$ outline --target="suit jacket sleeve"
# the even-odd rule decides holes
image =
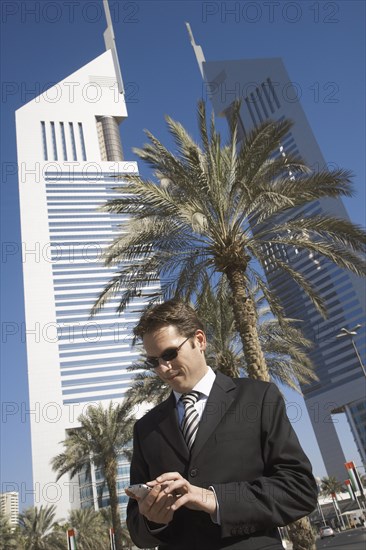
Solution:
[[[250,481],[240,480],[233,482],[221,484],[211,483],[216,492],[220,508],[221,528],[222,537],[233,536],[238,525],[246,525],[251,532],[269,529],[273,527],[283,526],[310,513],[316,507],[317,491],[316,484],[311,471],[311,466],[299,443],[296,435],[286,414],[284,401],[277,387],[269,383],[262,400],[261,420],[262,458],[264,465],[263,474]]]
[[[161,525],[153,524],[147,520],[144,516],[140,514],[137,502],[135,499],[130,498],[127,507],[127,523],[128,529],[135,544],[141,548],[148,548],[155,547],[166,540],[169,536],[170,526],[166,526],[163,530],[155,534],[152,531],[163,526]],[[144,460],[140,447],[138,432],[138,423],[136,423],[134,428],[133,447],[133,458],[131,463],[130,480],[130,484],[144,483],[150,479],[150,474],[148,466]]]

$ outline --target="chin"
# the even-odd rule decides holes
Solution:
[[[169,384],[171,388],[179,393],[184,393],[188,391],[189,391],[186,387],[184,383],[181,381],[174,379]]]

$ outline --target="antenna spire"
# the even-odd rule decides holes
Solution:
[[[103,0],[103,4],[107,23],[107,27],[103,34],[106,50],[111,50],[114,65],[118,88],[119,94],[124,94],[124,88],[120,66],[116,46],[112,20],[109,8],[108,0]]]
[[[205,63],[205,58],[201,46],[196,44],[194,38],[191,28],[190,24],[186,21],[186,26],[190,39],[196,58],[203,80],[204,79],[203,66],[204,61]]]

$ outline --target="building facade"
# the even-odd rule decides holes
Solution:
[[[29,389],[31,417],[31,436],[35,505],[56,504],[58,517],[66,517],[69,509],[85,503],[85,491],[81,494],[78,479],[69,480],[65,475],[56,483],[56,475],[51,469],[50,460],[62,451],[61,441],[65,439],[68,429],[77,426],[77,417],[91,404],[120,402],[132,381],[134,373],[126,370],[138,356],[132,345],[132,327],[136,324],[147,295],[156,288],[152,284],[142,288],[140,294],[121,315],[116,313],[118,295],[94,317],[90,319],[90,311],[98,295],[115,273],[116,267],[105,268],[102,257],[105,249],[122,229],[124,220],[121,216],[103,212],[99,209],[107,200],[117,196],[115,186],[124,188],[124,175],[137,173],[137,163],[124,160],[118,125],[128,116],[112,31],[110,25],[105,34],[107,48],[104,53],[19,109],[16,114],[17,141],[22,242]],[[126,499],[121,486],[121,502]],[[92,502],[97,503],[95,487]]]
[[[6,492],[0,494],[0,516],[3,517],[5,516],[9,518],[10,524],[14,529],[17,526],[19,521],[19,492]]]
[[[305,335],[315,343],[311,355],[319,380],[301,388],[328,475],[334,475],[342,481],[345,477],[344,464],[346,460],[335,427],[336,413],[345,412],[362,460],[366,463],[366,418],[365,409],[366,381],[362,367],[365,363],[366,347],[366,315],[365,284],[361,278],[307,252],[292,251],[279,246],[268,248],[265,272],[270,287],[280,299],[288,317],[301,320]],[[206,61],[201,48],[194,41],[192,34],[188,28],[204,83],[203,96],[212,102],[216,115],[230,119],[233,101],[241,98],[239,138],[243,139],[251,129],[269,119],[280,121],[285,118],[295,122],[283,143],[278,155],[299,154],[315,172],[324,169],[327,165],[298,98],[298,92],[293,85],[283,63],[280,58],[218,61]],[[273,269],[271,255],[281,255],[284,260],[306,277],[323,298],[328,311],[328,318],[323,320],[308,298],[288,276]],[[298,213],[305,216],[326,213],[340,218],[349,219],[342,201],[338,199],[320,199]],[[349,338],[336,338],[342,328],[350,329],[361,323],[354,340],[358,354]]]

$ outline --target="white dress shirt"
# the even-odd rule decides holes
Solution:
[[[208,366],[208,371],[198,383],[193,387],[191,391],[195,391],[200,392],[200,396],[194,406],[198,414],[199,420],[201,420],[207,401],[208,397],[210,393],[215,380],[216,376],[213,370]],[[179,424],[181,427],[185,411],[184,404],[180,399],[183,394],[173,391],[176,399]]]

